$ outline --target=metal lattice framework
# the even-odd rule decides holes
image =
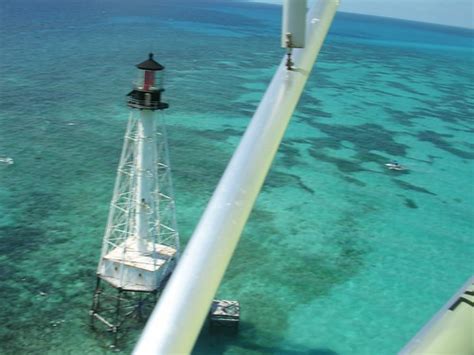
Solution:
[[[146,110],[139,111],[133,110],[130,115],[126,132],[113,195],[98,268],[98,276],[118,288],[133,291],[155,291],[172,270],[178,257],[179,239],[176,225],[175,208],[171,178],[166,131],[163,121],[163,113]],[[145,118],[152,121],[151,135],[144,134],[143,125]],[[141,155],[146,155],[152,164],[145,169],[140,168]],[[146,184],[148,188],[146,202],[138,191],[140,184]],[[140,220],[136,217],[144,213],[146,232],[139,231]],[[140,282],[140,278],[152,278],[153,281]],[[131,268],[137,271],[131,275]]]

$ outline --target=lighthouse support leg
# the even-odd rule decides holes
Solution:
[[[117,346],[118,338],[118,332],[121,324],[120,319],[120,314],[122,295],[122,290],[120,289],[119,288],[118,293],[116,306],[115,315],[115,321],[112,330],[114,334],[114,338],[113,345],[115,347]]]
[[[95,291],[94,290],[93,300],[90,312],[90,327],[95,328],[95,322],[96,315],[99,310],[100,306],[100,292],[101,294],[100,282],[101,278],[97,277]]]

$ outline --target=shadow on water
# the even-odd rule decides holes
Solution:
[[[364,242],[358,243],[352,239],[359,233],[357,218],[350,215],[344,215],[336,222],[338,230],[334,235],[326,236],[333,241],[334,253],[329,261],[323,251],[289,245],[286,232],[292,235],[301,235],[302,231],[297,228],[284,232],[279,227],[279,219],[274,213],[258,207],[252,213],[251,218],[227,271],[216,298],[226,298],[229,294],[231,298],[239,300],[241,305],[241,325],[239,333],[235,337],[210,334],[208,328],[204,327],[195,346],[194,354],[220,354],[225,353],[248,354],[276,353],[281,354],[337,354],[330,349],[318,348],[314,349],[291,343],[292,319],[297,309],[303,309],[327,295],[335,286],[343,283],[359,272],[365,266],[365,256],[369,251]],[[292,256],[289,263],[288,255]]]
[[[272,338],[271,334],[257,329],[253,323],[240,321],[240,325],[239,334],[229,334],[214,332],[210,332],[207,324],[205,324],[198,338],[192,354],[201,355],[223,354],[227,352],[231,352],[235,354],[282,354],[295,355],[299,354],[320,355],[337,355],[338,353],[329,349],[320,348],[314,349],[308,348],[299,344],[288,343],[286,340],[284,346],[270,346],[262,345],[266,342],[260,342],[256,339],[265,339]]]

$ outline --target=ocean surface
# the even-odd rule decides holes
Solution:
[[[395,354],[472,274],[474,215],[474,59],[472,30],[357,15],[338,13],[217,296],[241,301],[241,328],[238,336],[212,336],[204,329],[195,347],[194,354]],[[187,242],[284,52],[279,46],[280,8],[272,5],[227,1],[117,1],[1,0],[0,9],[0,157],[11,157],[15,164],[0,163],[0,354],[110,354],[110,336],[90,329],[88,313],[95,284],[95,273],[128,115],[125,99],[137,74],[134,65],[145,59],[150,50],[166,68],[165,100],[171,104],[166,113],[179,227],[183,245]],[[122,342],[121,351],[129,354],[144,324],[136,323]],[[394,158],[409,169],[401,172],[386,170],[384,164]]]

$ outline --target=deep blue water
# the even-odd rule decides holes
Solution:
[[[217,296],[241,301],[242,323],[238,337],[214,337],[203,331],[194,351],[200,354],[240,353],[395,354],[473,273],[474,168],[473,123],[474,112],[473,30],[343,13],[338,13],[299,105]],[[185,245],[284,52],[279,47],[280,10],[278,6],[228,1],[64,1],[1,1],[0,8],[0,157],[12,157],[14,165],[0,164],[0,263],[2,308],[0,312],[0,353],[63,354],[108,353],[109,336],[89,330],[88,319],[98,258],[128,113],[124,98],[137,74],[134,66],[152,50],[166,69],[165,100],[171,104],[167,117],[180,234]],[[143,324],[135,324],[121,347],[129,353]],[[386,170],[383,163],[396,158],[410,169],[401,174]]]

